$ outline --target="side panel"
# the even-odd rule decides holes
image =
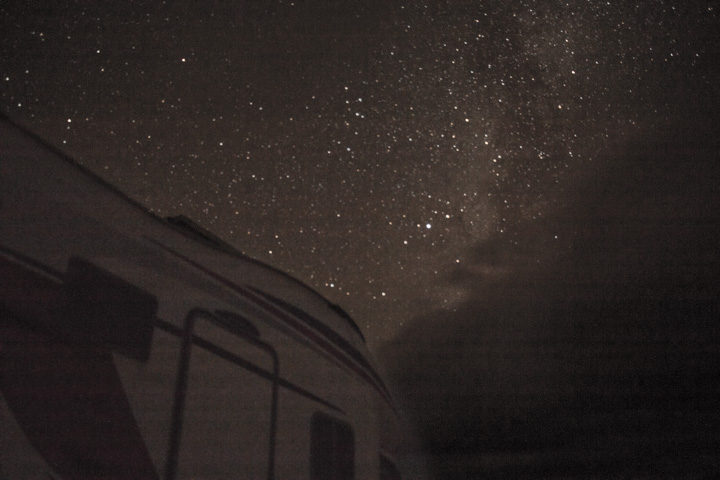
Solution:
[[[389,396],[371,363],[360,335],[321,297],[293,279],[255,261],[219,252],[182,234],[83,169],[6,122],[0,120],[0,255],[22,259],[35,280],[17,276],[15,284],[0,275],[0,299],[11,299],[13,312],[0,300],[0,373],[2,442],[14,444],[0,453],[0,474],[66,478],[165,478],[168,454],[177,447],[177,478],[266,478],[272,467],[276,478],[310,478],[312,470],[313,419],[320,413],[350,426],[353,440],[353,479],[378,479],[380,446],[377,401],[389,403]],[[74,276],[67,273],[69,259],[77,255],[158,299],[157,319],[136,338],[121,316],[111,323],[114,333],[108,336],[93,320],[98,317],[113,317],[112,311],[122,308],[125,293],[115,290],[107,297],[97,288],[94,302],[111,306],[110,312],[83,304],[69,304],[81,332],[92,332],[90,342],[80,342],[46,333],[58,311],[53,310],[57,289]],[[211,311],[222,310],[246,316],[257,332],[252,335],[271,347],[277,357],[218,322],[199,321],[192,330],[188,357],[183,356],[184,318],[191,309],[200,307]],[[178,386],[183,358],[188,360],[182,410],[178,410]],[[28,452],[41,453],[20,462],[4,452]],[[78,474],[71,463],[90,465],[89,473]],[[94,289],[88,285],[74,290],[76,297]],[[178,419],[183,422],[179,437],[173,434]],[[112,451],[133,452],[129,456],[107,454]],[[138,337],[146,341],[135,350],[133,343]],[[277,403],[273,402],[273,381],[277,384]],[[44,310],[41,321],[34,316]]]

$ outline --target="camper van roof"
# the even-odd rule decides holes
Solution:
[[[362,341],[366,342],[365,338],[360,329],[348,313],[339,306],[331,302],[317,291],[300,280],[277,268],[253,258],[247,255],[184,215],[162,218],[118,188],[51,145],[41,138],[16,123],[0,112],[0,123],[5,123],[9,129],[15,129],[25,136],[33,139],[33,141],[52,152],[69,164],[78,169],[98,183],[111,190],[136,208],[141,210],[155,220],[162,222],[187,237],[221,252],[270,270],[277,274],[281,275],[315,296],[323,302],[358,334]]]

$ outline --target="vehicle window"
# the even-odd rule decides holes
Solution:
[[[354,467],[355,445],[352,427],[347,423],[318,412],[312,416],[310,451],[311,480],[354,480]]]
[[[5,404],[0,410],[0,478],[27,478],[39,464],[27,454],[39,456],[61,478],[133,478],[158,479],[111,355],[103,346],[79,342],[69,342],[7,322],[0,318],[0,402]],[[22,450],[23,437],[27,439],[30,450]],[[12,424],[6,416],[14,417]]]

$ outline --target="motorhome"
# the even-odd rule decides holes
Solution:
[[[293,277],[247,256],[185,217],[161,218],[13,122],[0,118],[0,479],[400,479],[423,473],[407,453],[409,440],[399,410],[374,363],[360,329],[342,309]]]

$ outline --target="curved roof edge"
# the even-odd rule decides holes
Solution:
[[[363,342],[367,342],[360,328],[352,318],[343,308],[329,300],[315,289],[288,273],[276,267],[249,256],[184,215],[164,218],[154,213],[146,206],[128,195],[117,187],[66,154],[30,130],[11,119],[4,113],[0,111],[0,122],[5,123],[10,127],[59,157],[89,177],[153,219],[185,235],[218,251],[255,264],[285,277],[323,301],[330,309],[347,323],[358,335]]]
[[[366,340],[359,327],[352,318],[340,305],[333,303],[315,289],[284,271],[278,268],[249,256],[213,233],[201,226],[185,215],[168,216],[164,220],[172,227],[179,232],[189,237],[221,252],[245,260],[273,271],[275,273],[281,275],[302,287],[310,293],[322,300],[331,310],[345,321],[359,336],[366,344]]]

